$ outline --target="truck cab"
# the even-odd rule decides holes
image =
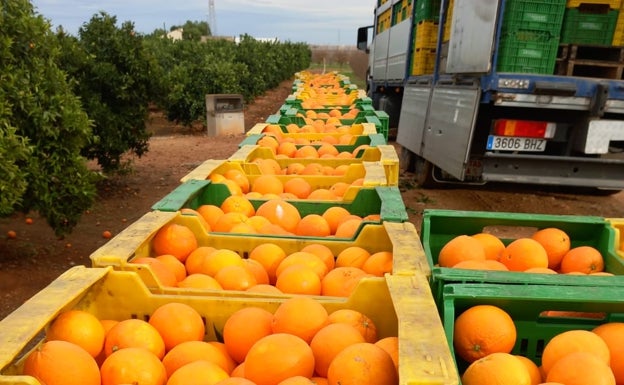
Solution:
[[[624,44],[616,39],[615,32],[602,31],[587,41],[578,31],[591,20],[600,27],[599,22],[619,18],[621,2],[597,3],[590,11],[575,5],[574,0],[552,0],[537,7],[532,0],[457,0],[419,1],[412,5],[410,18],[395,24],[391,15],[388,29],[378,27],[386,18],[379,18],[380,13],[399,8],[405,2],[389,0],[376,8],[371,41],[369,91],[379,109],[383,109],[398,122],[397,143],[401,145],[404,166],[415,173],[417,183],[424,187],[448,183],[468,183],[505,182],[594,188],[607,193],[624,189],[624,79]],[[403,46],[403,56],[390,47],[394,38]],[[400,66],[404,77],[397,79]],[[359,38],[367,33],[360,29]],[[429,3],[429,13],[423,11]]]

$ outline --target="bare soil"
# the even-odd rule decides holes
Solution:
[[[85,213],[75,230],[63,239],[58,239],[42,218],[33,213],[26,215],[19,213],[0,220],[0,319],[4,317],[67,269],[75,265],[91,266],[89,255],[108,241],[102,233],[106,230],[116,234],[148,212],[154,204],[178,186],[180,179],[206,159],[227,159],[236,149],[245,136],[208,137],[201,124],[189,128],[178,126],[166,120],[157,111],[153,111],[147,128],[155,134],[150,141],[149,151],[144,157],[133,159],[132,171],[127,175],[111,177],[100,186],[98,199],[92,209]],[[494,185],[423,190],[414,186],[411,175],[403,173],[400,178],[400,186],[409,217],[419,231],[423,210],[427,208],[508,212],[589,215],[624,218],[624,192],[609,196],[596,196],[578,193],[565,188],[549,189],[521,185]],[[275,113],[291,91],[292,81],[287,81],[245,107],[245,125],[247,130],[257,123],[264,122],[269,115]],[[14,230],[18,235],[14,240],[7,237],[8,230]],[[33,224],[27,224],[26,218],[32,218]]]

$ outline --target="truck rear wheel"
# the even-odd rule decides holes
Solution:
[[[440,186],[440,183],[435,180],[434,175],[435,166],[429,161],[417,155],[414,155],[414,171],[416,183],[423,188],[435,188]]]

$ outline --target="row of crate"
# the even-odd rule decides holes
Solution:
[[[395,336],[399,338],[399,384],[457,384],[466,363],[454,356],[452,342],[455,317],[474,304],[493,304],[506,310],[514,319],[520,334],[513,353],[525,355],[539,364],[543,344],[559,331],[575,328],[589,329],[597,324],[621,319],[624,314],[623,251],[624,220],[591,217],[439,210],[424,210],[420,235],[408,216],[398,188],[398,156],[378,132],[381,127],[372,123],[351,123],[355,142],[343,145],[352,150],[363,144],[367,145],[354,160],[327,159],[327,163],[337,166],[343,163],[351,169],[342,176],[307,176],[317,188],[328,187],[337,180],[365,179],[361,186],[352,186],[339,200],[325,201],[292,200],[302,215],[321,212],[332,206],[340,206],[357,215],[378,214],[379,220],[365,221],[352,238],[282,236],[207,232],[200,218],[188,212],[208,203],[219,205],[232,193],[225,185],[214,182],[210,177],[233,168],[242,171],[252,180],[261,173],[254,160],[260,158],[273,159],[284,167],[293,160],[277,157],[258,142],[268,134],[264,130],[273,123],[261,123],[249,131],[236,152],[226,160],[207,160],[182,178],[180,185],[153,205],[152,210],[91,254],[92,268],[74,267],[0,322],[0,384],[38,384],[33,379],[20,376],[24,356],[41,338],[41,333],[60,312],[69,309],[84,309],[103,319],[146,318],[159,306],[170,301],[183,302],[195,308],[206,321],[206,340],[219,340],[226,319],[239,308],[254,305],[273,311],[290,295],[257,293],[227,290],[218,291],[164,286],[150,266],[132,263],[132,259],[154,256],[152,240],[160,228],[173,223],[185,226],[195,234],[199,245],[230,249],[245,257],[258,245],[270,241],[290,253],[317,242],[329,247],[335,255],[352,246],[359,246],[371,252],[389,250],[393,253],[392,271],[384,276],[363,278],[348,298],[314,296],[329,311],[344,308],[359,310],[374,320],[380,337]],[[557,227],[569,233],[574,245],[590,245],[599,249],[605,258],[606,270],[616,276],[605,277],[554,275],[453,269],[437,267],[437,256],[443,245],[457,235],[479,233],[495,227],[532,228]],[[545,328],[542,313],[548,310],[607,313],[603,319],[549,319]],[[301,73],[287,102],[297,106],[308,97],[301,92],[307,79],[315,79],[311,74]],[[316,133],[285,133],[311,140],[319,138]],[[350,102],[366,105],[366,98],[359,96]],[[316,112],[330,111],[338,106],[329,104]],[[340,78],[341,85],[350,90],[348,79]],[[263,199],[250,199],[257,208]],[[511,243],[512,237],[503,238],[504,243]],[[278,175],[284,181],[292,176]]]
[[[325,112],[357,109],[365,113],[336,124],[348,127],[349,141],[335,146],[342,152],[351,152],[352,158],[310,159],[295,159],[304,163],[320,162],[329,168],[345,167],[341,175],[301,175],[315,188],[326,189],[338,182],[360,182],[351,186],[338,198],[330,200],[289,199],[302,216],[321,213],[328,208],[339,206],[360,217],[373,216],[362,221],[354,235],[346,237],[323,237],[264,234],[246,234],[209,231],[196,209],[207,204],[219,206],[234,193],[231,188],[214,177],[235,169],[244,174],[251,183],[263,173],[255,159],[270,159],[284,169],[295,160],[277,156],[265,146],[269,126],[283,130],[282,134],[312,145],[328,133],[311,131],[290,133],[286,127],[294,122],[260,123],[248,132],[237,151],[227,159],[208,159],[182,178],[180,185],[153,205],[152,209],[91,254],[92,267],[77,266],[68,270],[0,322],[0,384],[40,384],[36,379],[22,375],[25,356],[41,343],[51,322],[61,313],[70,309],[86,310],[101,319],[148,318],[160,305],[171,302],[182,302],[195,308],[206,322],[206,341],[221,340],[225,320],[242,307],[256,306],[272,311],[293,295],[181,287],[165,285],[152,265],[132,262],[144,257],[155,257],[153,239],[161,229],[172,224],[184,226],[194,234],[198,245],[231,250],[246,258],[257,245],[269,242],[278,245],[289,255],[311,244],[323,244],[335,255],[352,246],[358,246],[370,252],[388,251],[392,253],[392,266],[387,275],[363,277],[348,297],[313,295],[329,312],[344,308],[361,311],[374,322],[379,338],[394,336],[399,340],[398,366],[399,384],[458,384],[458,378],[429,284],[430,268],[414,225],[410,223],[398,186],[398,158],[393,146],[387,144],[387,115],[370,109],[370,100],[349,84],[348,79],[335,74],[341,88],[324,94],[325,105],[314,112],[318,115]],[[305,105],[315,91],[306,87],[307,82],[318,77],[302,72],[294,83],[293,94],[285,101],[307,120]],[[271,119],[281,119],[290,115],[290,108],[282,108]],[[267,199],[250,196],[249,201],[257,208]],[[284,181],[298,176],[281,174],[274,177]],[[347,106],[338,103],[349,101]]]

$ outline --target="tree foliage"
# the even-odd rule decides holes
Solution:
[[[93,129],[96,138],[81,151],[87,158],[96,160],[105,172],[117,170],[121,167],[121,156],[128,152],[141,156],[147,151],[149,135],[145,126],[148,110],[148,105],[155,87],[152,81],[155,70],[142,42],[143,37],[135,33],[133,23],[125,22],[118,28],[116,17],[101,12],[92,17],[90,21],[80,26],[78,39],[59,31],[58,36],[63,47],[62,66],[74,80],[74,92],[79,96],[90,119],[94,122]]]
[[[3,1],[0,17],[0,108],[0,215],[7,215],[15,211],[38,211],[59,235],[66,233],[76,225],[81,213],[91,206],[95,197],[95,174],[86,167],[86,161],[79,152],[90,143],[92,136],[89,119],[82,109],[79,99],[74,95],[65,74],[57,65],[60,52],[60,47],[46,20],[34,13],[32,5],[26,0]]]

